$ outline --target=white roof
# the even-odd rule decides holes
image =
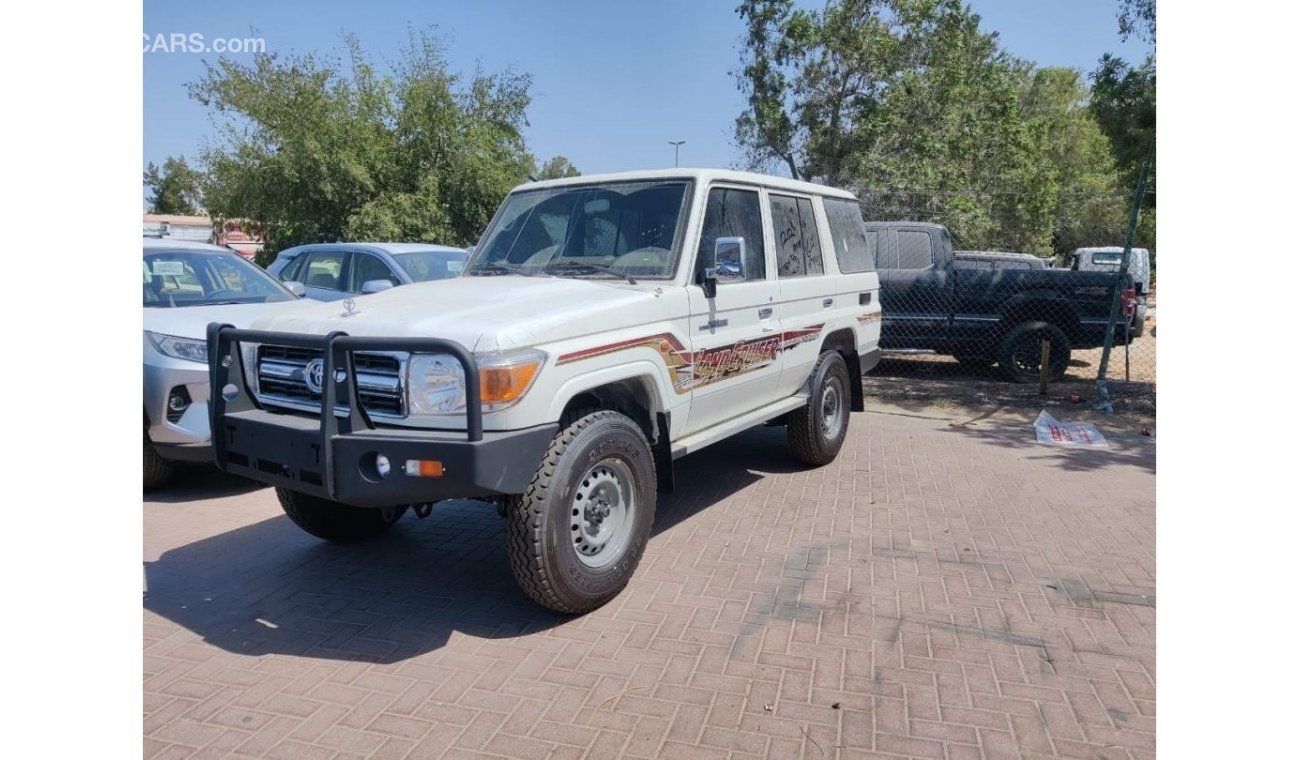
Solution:
[[[1085,247],[1076,249],[1075,253],[1081,253],[1085,252],[1090,253],[1102,252],[1107,253],[1122,253],[1124,249],[1122,246],[1106,246],[1102,247]],[[1135,252],[1140,251],[1146,252],[1145,248],[1133,247],[1131,250]]]
[[[675,168],[673,169],[649,170],[587,175],[522,184],[514,189],[534,189],[627,181],[693,179],[703,185],[713,181],[763,185],[771,188],[854,200],[853,194],[848,191],[819,184],[770,175],[722,169]]]

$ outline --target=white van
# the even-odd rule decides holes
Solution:
[[[1134,322],[1135,335],[1140,336],[1144,332],[1147,303],[1150,292],[1151,275],[1150,256],[1148,249],[1133,247],[1130,253],[1129,270],[1135,281],[1137,289],[1137,318]],[[1070,268],[1079,271],[1117,272],[1121,264],[1124,248],[1119,246],[1078,248],[1070,255]]]

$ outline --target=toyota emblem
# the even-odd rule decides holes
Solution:
[[[306,366],[303,371],[304,382],[309,390],[314,393],[321,393],[323,386],[324,362],[322,358],[314,358]]]

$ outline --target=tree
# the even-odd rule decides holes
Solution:
[[[284,57],[260,52],[247,65],[222,58],[189,87],[190,95],[211,110],[221,129],[221,142],[206,152],[208,206],[217,217],[247,217],[264,230],[267,243],[260,256],[267,261],[283,248],[303,243],[366,239],[435,242],[459,246],[474,242],[509,189],[524,180],[535,164],[522,137],[530,78],[510,71],[491,75],[477,72],[467,80],[449,71],[439,41],[427,32],[413,35],[387,72],[377,70],[354,37],[345,37],[346,58],[313,53]]]
[[[958,0],[830,0],[822,11],[797,10],[790,0],[745,0],[737,10],[747,27],[738,82],[748,106],[736,121],[736,137],[752,167],[785,164],[793,175],[855,190],[871,218],[918,218],[946,223],[960,247],[1047,252],[1078,234],[1057,228],[1070,219],[1070,209],[1086,193],[1099,193],[1090,215],[1109,219],[1115,205],[1114,169],[1085,104],[1085,93],[1076,76],[1054,71],[1042,75],[1001,48],[996,34],[980,30],[980,18]]]
[[[1150,54],[1140,65],[1134,66],[1114,55],[1107,54],[1102,57],[1096,70],[1091,73],[1092,87],[1090,108],[1103,132],[1108,138],[1123,182],[1132,195],[1143,162],[1150,161],[1146,193],[1142,200],[1142,213],[1137,236],[1137,245],[1155,249],[1156,176],[1155,157],[1156,115],[1156,67],[1154,54]],[[1156,34],[1155,0],[1120,0],[1119,31],[1121,38],[1126,40],[1133,34],[1154,45]]]
[[[540,180],[563,178],[580,176],[581,172],[565,157],[561,155],[557,155],[545,162],[536,176]]]
[[[1155,0],[1120,0],[1120,9],[1118,17],[1120,35],[1123,40],[1127,40],[1131,35],[1135,34],[1148,43],[1154,44],[1156,35],[1156,19]]]
[[[165,160],[161,168],[150,162],[143,175],[143,185],[151,191],[148,200],[151,212],[157,214],[196,215],[202,210],[201,174],[189,166],[183,156],[177,157],[168,156]]]

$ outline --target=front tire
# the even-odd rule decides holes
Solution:
[[[1041,342],[1044,338],[1051,342],[1048,365],[1048,380],[1055,381],[1061,379],[1067,370],[1071,353],[1071,347],[1068,337],[1059,327],[1048,322],[1028,321],[1016,325],[1008,331],[1000,345],[998,359],[999,368],[1008,379],[1021,383],[1033,383],[1039,380],[1041,360]]]
[[[379,536],[388,531],[407,510],[406,506],[378,508],[363,508],[344,504],[277,487],[276,494],[284,512],[297,526],[312,535],[332,542],[345,543],[361,541]]]
[[[161,487],[167,483],[173,475],[175,468],[174,463],[162,457],[157,451],[146,433],[143,444],[143,492],[149,492]]]
[[[560,613],[584,613],[596,609],[615,597],[628,583],[644,551],[653,524],[656,501],[656,474],[651,448],[636,422],[615,411],[597,411],[578,418],[557,434],[543,456],[527,491],[521,496],[509,497],[506,510],[509,566],[521,589],[536,603]]]
[[[836,351],[824,351],[813,370],[810,396],[806,406],[789,413],[787,428],[788,441],[792,452],[797,459],[812,466],[823,466],[836,458],[847,435],[851,399],[847,366],[842,355]]]

